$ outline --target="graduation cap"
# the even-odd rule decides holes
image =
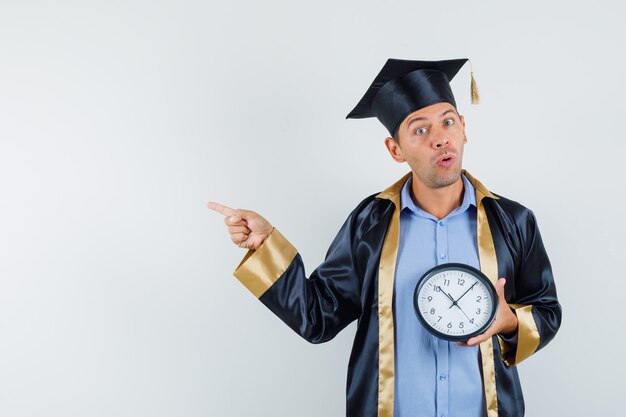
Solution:
[[[358,104],[346,117],[356,119],[362,118],[377,117],[393,137],[402,122],[407,116],[415,111],[433,104],[444,102],[457,106],[449,83],[468,59],[460,59],[437,61],[423,61],[388,59]],[[478,90],[472,72],[471,83],[472,104],[479,102]]]

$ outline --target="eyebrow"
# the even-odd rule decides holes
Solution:
[[[439,119],[440,118],[446,115],[446,114],[453,113],[457,115],[458,117],[458,113],[453,109],[447,109],[439,115]],[[410,128],[411,124],[412,124],[417,121],[423,120],[427,120],[427,118],[423,117],[418,117],[411,119],[408,123],[407,127]]]

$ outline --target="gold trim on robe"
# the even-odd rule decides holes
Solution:
[[[477,236],[480,265],[480,269],[490,280],[495,285],[498,279],[498,266],[494,243],[483,202],[483,198],[487,195],[478,186],[478,182],[466,173],[466,175],[471,182],[475,181],[477,208]],[[498,411],[493,344],[493,337],[480,344],[481,358],[487,415],[489,417],[498,417]]]
[[[501,339],[499,339],[503,359],[507,366],[512,366],[518,364],[536,352],[540,342],[540,335],[535,321],[532,314],[532,305],[527,306],[515,304],[508,305],[514,310],[518,320],[517,342],[517,346],[511,346]]]
[[[472,184],[476,191],[477,205],[482,198],[486,197],[494,199],[499,199],[499,197],[490,192],[485,186],[468,172],[466,170],[462,170],[462,172],[468,179]]]
[[[378,275],[378,327],[379,333],[378,360],[378,417],[394,417],[395,355],[395,336],[393,310],[393,292],[400,231],[400,191],[405,182],[412,176],[411,171],[376,197],[390,200],[395,206],[382,246]],[[244,286],[259,299],[284,273],[297,255],[297,249],[275,228],[257,251],[252,250],[247,253],[233,274]],[[476,189],[478,252],[481,270],[495,285],[498,279],[498,263],[493,239],[483,201],[485,197],[497,199],[488,189],[463,169],[463,173],[470,181]],[[532,306],[510,305],[515,310],[519,322],[517,346],[509,346],[497,337],[505,364],[510,365],[518,363],[535,352],[539,344],[539,334],[532,313]],[[480,344],[483,379],[487,413],[487,417],[498,417],[493,338]]]
[[[378,408],[378,417],[394,417],[395,365],[395,339],[393,309],[393,294],[396,263],[399,244],[399,237],[400,227],[399,223],[400,207],[400,192],[403,185],[413,173],[408,174],[384,191],[377,195],[378,198],[387,199],[393,202],[395,208],[384,240],[379,264],[378,285],[379,351]]]
[[[272,232],[257,250],[249,250],[235,271],[234,276],[257,298],[261,297],[265,291],[270,288],[287,269],[297,254],[297,250],[275,227]]]
[[[391,200],[396,207],[387,231],[383,245],[379,269],[379,366],[378,417],[393,417],[395,372],[394,365],[394,340],[393,303],[393,286],[399,241],[399,228],[400,194],[401,188],[413,173],[409,172],[404,177],[376,197]],[[477,223],[477,234],[481,271],[490,278],[494,285],[498,278],[498,265],[493,240],[482,201],[484,197],[499,199],[481,183],[463,169],[462,173],[470,180],[476,191],[476,199],[478,208]],[[493,346],[493,339],[483,342],[480,346],[484,388],[486,400],[487,417],[497,417],[498,413]]]

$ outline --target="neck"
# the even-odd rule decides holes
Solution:
[[[439,219],[443,219],[456,208],[460,206],[462,202],[464,185],[461,177],[454,183],[448,186],[439,188],[432,188],[423,183],[413,175],[412,184],[412,198],[417,206]]]

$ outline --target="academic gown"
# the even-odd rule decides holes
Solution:
[[[329,340],[354,320],[359,320],[348,366],[346,416],[351,417],[394,417],[394,346],[393,285],[399,241],[400,189],[412,173],[408,173],[391,187],[362,201],[349,216],[332,243],[322,264],[307,279],[302,260],[297,251],[276,228],[258,250],[248,252],[234,273],[235,277],[293,330],[311,343],[321,343]],[[506,277],[505,298],[516,314],[519,322],[517,337],[504,339],[497,335],[479,345],[487,413],[488,417],[519,417],[524,415],[524,403],[516,365],[543,347],[555,336],[561,321],[561,313],[550,264],[533,213],[518,203],[491,193],[477,180],[464,171],[476,190],[478,247],[481,271],[495,284],[499,277]]]

